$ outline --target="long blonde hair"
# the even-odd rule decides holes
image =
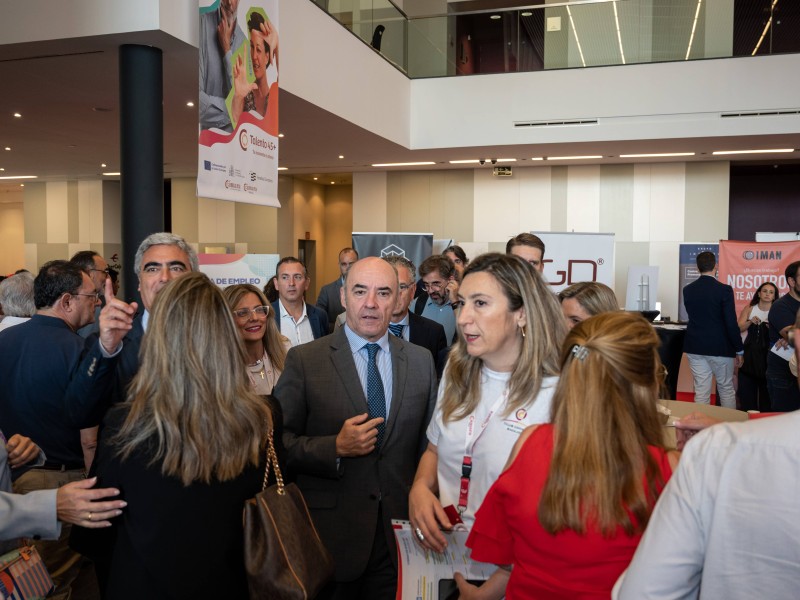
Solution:
[[[538,510],[539,519],[544,529],[553,534],[568,528],[583,535],[588,521],[594,521],[603,534],[611,536],[620,525],[628,535],[644,530],[663,481],[659,466],[648,450],[648,445],[664,449],[663,432],[656,406],[663,371],[658,354],[659,339],[651,325],[640,315],[617,310],[594,316],[575,326],[566,337],[561,356],[561,376],[553,400],[554,449],[548,477],[542,492]]]
[[[263,400],[252,392],[246,372],[245,351],[230,310],[219,289],[202,273],[190,273],[171,282],[157,296],[141,348],[141,365],[128,390],[129,413],[114,441],[123,460],[141,447],[152,453],[150,465],[160,462],[163,475],[178,477],[185,486],[197,481],[208,483],[213,479],[223,481],[235,478],[250,464],[258,465],[261,454],[262,443],[272,422],[269,410]]]
[[[487,253],[474,258],[464,271],[462,281],[473,273],[484,272],[489,274],[497,281],[508,301],[510,312],[524,308],[527,323],[525,336],[521,341],[521,352],[509,382],[509,394],[505,413],[510,414],[523,407],[529,406],[535,399],[540,389],[544,376],[558,375],[558,355],[561,342],[566,332],[566,326],[558,302],[539,272],[527,262],[515,256],[496,253]],[[446,370],[442,404],[443,420],[447,422],[461,419],[472,413],[479,403],[482,360],[469,355],[461,332],[450,351]]]
[[[249,293],[255,293],[262,305],[270,307],[270,312],[267,316],[265,330],[262,340],[263,346],[274,368],[278,371],[283,371],[287,351],[284,343],[289,341],[279,331],[272,313],[273,309],[262,291],[253,285],[249,284],[237,284],[223,289],[223,295],[231,310],[235,310],[238,303]]]

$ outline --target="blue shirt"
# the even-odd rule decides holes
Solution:
[[[379,344],[380,350],[376,356],[376,361],[383,383],[386,406],[387,423],[391,406],[393,382],[393,376],[391,355],[389,341],[389,334],[388,329],[381,338],[374,343]],[[354,332],[345,323],[344,330],[350,346],[358,375],[365,397],[367,396],[367,382],[368,352],[364,345],[371,343]]]

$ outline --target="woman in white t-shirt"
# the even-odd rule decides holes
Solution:
[[[491,253],[474,258],[465,270],[458,294],[457,322],[459,335],[450,352],[434,414],[427,432],[429,444],[421,459],[409,499],[410,521],[421,546],[437,552],[445,551],[446,541],[439,528],[471,527],[475,514],[488,490],[500,474],[519,435],[527,426],[550,421],[550,403],[557,379],[560,346],[566,334],[566,324],[557,299],[540,273],[525,261],[514,256]]]

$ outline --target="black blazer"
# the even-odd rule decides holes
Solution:
[[[734,307],[734,296],[731,286],[720,283],[713,276],[703,275],[684,288],[684,302],[689,318],[684,345],[684,353],[722,357],[734,357],[737,352],[743,351],[743,345]]]
[[[329,324],[327,314],[323,311],[310,304],[306,303],[306,310],[314,339],[316,339],[329,334]],[[281,326],[280,319],[280,308],[279,304],[280,300],[276,300],[272,305],[276,323],[279,331]]]
[[[443,326],[439,323],[409,311],[409,341],[413,344],[426,348],[431,352],[436,368],[438,376],[441,377],[442,369],[442,358],[446,356],[442,351],[447,349],[448,346]]]
[[[340,291],[343,286],[341,277],[322,287],[316,302],[316,307],[325,312],[327,316],[330,327],[330,332],[333,332],[333,327],[339,314],[345,311],[340,299]]]

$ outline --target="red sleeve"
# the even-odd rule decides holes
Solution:
[[[471,558],[478,561],[497,564],[510,564],[514,562],[513,548],[511,532],[505,512],[505,496],[500,486],[502,478],[492,486],[478,511],[471,531],[466,543],[468,547],[472,549]]]

